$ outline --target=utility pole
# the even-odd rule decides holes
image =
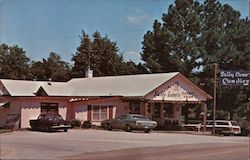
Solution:
[[[216,113],[216,98],[217,100],[216,96],[217,82],[217,67],[218,67],[217,63],[214,63],[214,95],[213,110],[213,136],[215,133],[215,127]]]

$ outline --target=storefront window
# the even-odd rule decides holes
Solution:
[[[160,118],[160,108],[161,104],[159,103],[155,103],[154,106],[154,118]]]
[[[169,103],[165,103],[164,106],[164,116],[168,118],[174,118],[174,104]]]
[[[92,107],[93,113],[93,121],[101,121],[107,119],[108,119],[107,110],[107,106],[92,106],[93,108]]]
[[[129,106],[129,113],[134,114],[140,114],[140,101],[130,101]]]
[[[41,113],[58,113],[58,103],[41,103]]]

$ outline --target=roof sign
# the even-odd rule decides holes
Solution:
[[[221,71],[220,74],[220,85],[227,86],[249,86],[250,84],[250,71]]]
[[[167,89],[163,91],[158,91],[157,89],[154,93],[154,97],[153,100],[161,100],[178,101],[198,101],[197,95],[193,92],[185,90],[184,88],[180,86],[178,82],[171,86]]]

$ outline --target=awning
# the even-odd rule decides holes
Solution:
[[[1,102],[0,105],[0,109],[4,109],[9,108],[9,104],[11,103],[7,102]]]

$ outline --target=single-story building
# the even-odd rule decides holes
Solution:
[[[83,121],[89,121],[93,124],[100,125],[101,121],[109,118],[113,118],[120,114],[131,113],[136,113],[144,115],[149,118],[157,121],[161,125],[167,125],[172,123],[181,125],[182,108],[187,104],[200,104],[206,113],[206,102],[208,98],[212,98],[208,94],[198,87],[179,72],[173,72],[171,73],[145,74],[118,76],[94,77],[90,74],[85,78],[74,78],[67,82],[39,81],[16,80],[0,79],[0,127],[9,126],[24,128],[30,128],[29,120],[37,118],[40,113],[45,112],[54,112],[58,113],[66,120],[70,120],[77,119]]]

